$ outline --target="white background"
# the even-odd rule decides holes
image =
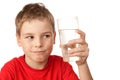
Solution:
[[[17,46],[15,34],[15,25],[14,23],[16,15],[22,8],[26,3],[35,2],[40,2],[44,3],[47,8],[49,9],[56,19],[61,16],[70,15],[77,15],[79,18],[79,26],[86,34],[86,39],[89,45],[90,50],[88,60],[89,67],[91,71],[92,77],[93,75],[94,80],[120,80],[120,55],[120,46],[119,48],[120,42],[120,28],[119,30],[120,24],[120,4],[119,0],[1,0],[0,5],[0,69],[4,64],[4,63],[8,61],[14,57],[19,56],[23,54],[21,48]],[[56,44],[53,51],[53,54],[61,55],[61,53],[59,47],[59,39],[57,35],[56,40]],[[77,69],[76,65],[72,63],[73,67],[77,74]],[[57,30],[57,24],[56,26],[56,32]]]

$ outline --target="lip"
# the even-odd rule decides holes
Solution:
[[[45,51],[31,51],[36,54],[41,54],[45,53]]]

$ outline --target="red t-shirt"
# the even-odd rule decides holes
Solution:
[[[69,63],[65,62],[64,63],[62,57],[58,56],[50,56],[49,59],[48,63],[45,67],[44,69],[38,70],[30,68],[25,62],[24,60],[24,56],[20,56],[19,58],[15,58],[5,64],[1,70],[0,75],[0,80],[79,80],[77,76],[73,70],[71,65]]]

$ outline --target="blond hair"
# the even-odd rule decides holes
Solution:
[[[20,31],[22,26],[25,21],[30,21],[34,19],[42,20],[46,20],[52,25],[53,29],[53,31],[55,31],[54,24],[54,18],[52,14],[50,12],[44,5],[45,4],[39,3],[32,3],[25,5],[22,10],[18,13],[15,20],[16,28],[16,34],[20,35]]]

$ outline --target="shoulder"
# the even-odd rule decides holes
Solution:
[[[53,55],[49,57],[50,61],[49,60],[49,64],[51,64],[52,68],[53,66],[52,71],[55,70],[56,73],[57,71],[60,75],[60,71],[62,75],[65,80],[78,80],[77,76],[73,69],[73,67],[69,64],[71,63],[65,62],[64,62],[62,57],[60,56]]]
[[[23,56],[19,56],[21,57],[16,57],[12,59],[5,63],[1,69],[1,70],[5,70],[3,69],[8,70],[12,70],[16,67],[19,62],[20,64],[20,60],[22,60]]]

